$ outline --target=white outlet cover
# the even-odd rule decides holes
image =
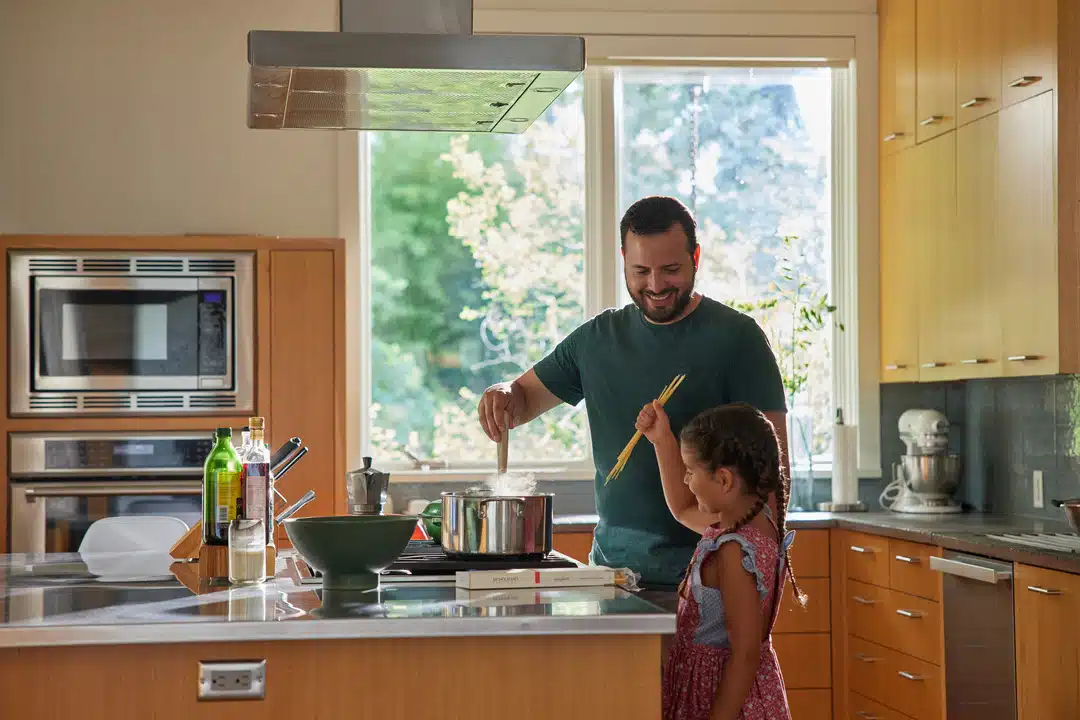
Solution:
[[[1033,508],[1044,508],[1044,492],[1043,473],[1040,469],[1033,471]]]

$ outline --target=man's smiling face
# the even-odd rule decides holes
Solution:
[[[664,232],[640,236],[632,231],[627,233],[624,249],[624,272],[627,289],[633,301],[651,322],[666,323],[679,319],[691,301],[696,273],[694,257],[689,248],[689,241],[685,232],[677,222]]]

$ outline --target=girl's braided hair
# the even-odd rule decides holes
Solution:
[[[776,493],[779,536],[778,543],[782,543],[786,530],[786,515],[788,500],[788,484],[782,463],[778,437],[774,426],[761,412],[747,404],[737,403],[709,409],[699,414],[684,427],[680,435],[681,445],[689,449],[710,473],[723,467],[734,468],[750,493],[757,495],[757,500],[747,513],[730,527],[725,529],[725,533],[736,532],[752,520],[765,507],[770,493]],[[798,586],[790,561],[789,554],[785,552],[785,563],[795,596],[801,605],[805,606],[807,598]]]

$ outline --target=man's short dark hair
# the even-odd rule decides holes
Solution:
[[[697,247],[696,224],[691,214],[685,205],[676,198],[664,196],[650,196],[637,201],[628,208],[620,223],[621,245],[624,249],[628,232],[632,231],[637,235],[654,235],[668,231],[677,223],[683,228],[688,240],[688,251],[692,254]]]

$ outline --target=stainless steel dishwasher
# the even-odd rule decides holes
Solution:
[[[943,574],[942,614],[944,627],[946,695],[946,716],[950,720],[1017,720],[1014,647],[1013,564],[946,550],[942,557],[930,557],[930,568]]]

